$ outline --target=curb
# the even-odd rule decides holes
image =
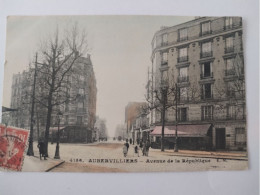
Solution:
[[[57,167],[64,163],[65,161],[63,159],[63,161],[50,168],[44,171],[47,172],[48,172]]]

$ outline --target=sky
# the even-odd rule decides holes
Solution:
[[[194,17],[158,16],[18,16],[8,17],[7,23],[6,52],[4,75],[4,85],[3,106],[9,107],[10,103],[12,75],[16,73],[21,72],[27,68],[35,53],[39,47],[39,42],[49,35],[59,26],[59,29],[63,29],[67,26],[76,22],[80,28],[86,30],[90,49],[90,53],[97,82],[97,115],[102,118],[106,119],[108,132],[109,136],[114,136],[116,125],[124,123],[125,117],[125,107],[128,102],[140,102],[145,101],[145,86],[147,82],[147,77],[148,67],[152,67],[150,59],[152,51],[151,42],[155,32],[159,30],[161,26],[172,26],[194,19]]]

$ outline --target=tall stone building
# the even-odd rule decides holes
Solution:
[[[50,137],[55,140],[58,128],[58,116],[56,110],[59,110],[61,115],[60,122],[60,138],[62,142],[92,142],[93,140],[92,136],[94,129],[96,110],[96,98],[97,94],[96,81],[92,63],[89,54],[86,59],[85,57],[78,58],[73,67],[74,75],[67,75],[66,79],[71,83],[71,88],[67,91],[70,93],[70,97],[76,97],[72,100],[68,101],[61,105],[60,105],[53,109],[52,119],[51,120]],[[32,75],[30,75],[32,71],[24,71],[23,73],[19,73],[13,76],[11,107],[12,108],[18,108],[17,112],[12,114],[11,125],[19,127],[30,129],[31,98],[32,90]],[[37,103],[35,104],[34,127],[34,138],[37,139],[44,136],[46,121],[46,108]],[[36,94],[39,90],[43,90],[40,86],[36,86]]]
[[[152,43],[152,59],[154,70],[154,89],[160,90],[163,84],[167,83],[168,90],[176,88],[177,94],[177,104],[166,110],[166,141],[174,143],[176,124],[178,125],[178,134],[181,148],[201,149],[246,150],[246,112],[245,89],[244,68],[242,34],[242,18],[238,17],[201,17],[181,24],[170,27],[163,27],[155,33]],[[154,124],[157,128],[152,133],[155,142],[160,140],[161,130],[161,113],[153,111],[155,118]],[[169,102],[175,97],[168,97]],[[177,108],[177,122],[175,109]]]

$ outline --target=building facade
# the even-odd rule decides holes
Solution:
[[[50,137],[52,140],[56,140],[58,125],[60,128],[60,138],[61,142],[93,142],[93,135],[96,112],[96,96],[97,94],[96,81],[92,63],[89,55],[86,57],[82,57],[78,59],[73,66],[74,75],[67,75],[66,79],[72,84],[68,92],[73,99],[55,107],[52,114],[51,119]],[[18,111],[13,113],[11,118],[10,125],[27,129],[30,129],[32,84],[33,80],[33,75],[29,75],[34,71],[26,71],[13,75],[11,108],[19,109]],[[34,139],[38,139],[44,136],[46,123],[47,109],[36,102],[35,104],[34,125]],[[35,94],[44,89],[39,86],[36,86]],[[60,111],[59,120],[56,110]]]
[[[244,68],[242,34],[242,19],[239,17],[201,17],[185,23],[170,27],[163,27],[155,33],[152,43],[152,55],[151,59],[153,63],[154,90],[160,90],[163,84],[167,83],[168,90],[176,91],[175,95],[178,103],[167,109],[165,115],[166,125],[170,128],[177,124],[188,131],[194,127],[201,128],[197,125],[205,124],[209,124],[208,132],[204,135],[208,146],[207,148],[221,150],[246,150],[247,141],[246,134],[246,112],[245,89]],[[161,113],[153,109],[155,127],[161,124]],[[194,141],[194,135],[189,139],[182,137],[180,132],[180,140],[183,146],[188,142]],[[166,98],[170,101],[175,98],[170,96]],[[194,125],[189,128],[185,128],[185,125]],[[201,142],[198,138],[195,141]],[[169,137],[175,137],[174,134]],[[192,150],[192,143],[190,147]]]

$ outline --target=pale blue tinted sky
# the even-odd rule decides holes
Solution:
[[[109,135],[113,136],[116,125],[124,122],[124,109],[128,102],[133,101],[144,101],[145,87],[147,80],[147,70],[151,63],[150,59],[151,53],[151,42],[154,34],[162,26],[171,26],[194,19],[194,17],[155,16],[40,16],[34,17],[30,16],[18,17],[8,17],[7,27],[6,58],[5,70],[3,106],[10,106],[10,98],[12,74],[24,70],[33,56],[38,46],[39,40],[52,33],[58,24],[61,29],[66,26],[76,21],[81,28],[86,29],[91,50],[91,57],[96,77],[98,90],[97,99],[97,115],[106,119]]]

